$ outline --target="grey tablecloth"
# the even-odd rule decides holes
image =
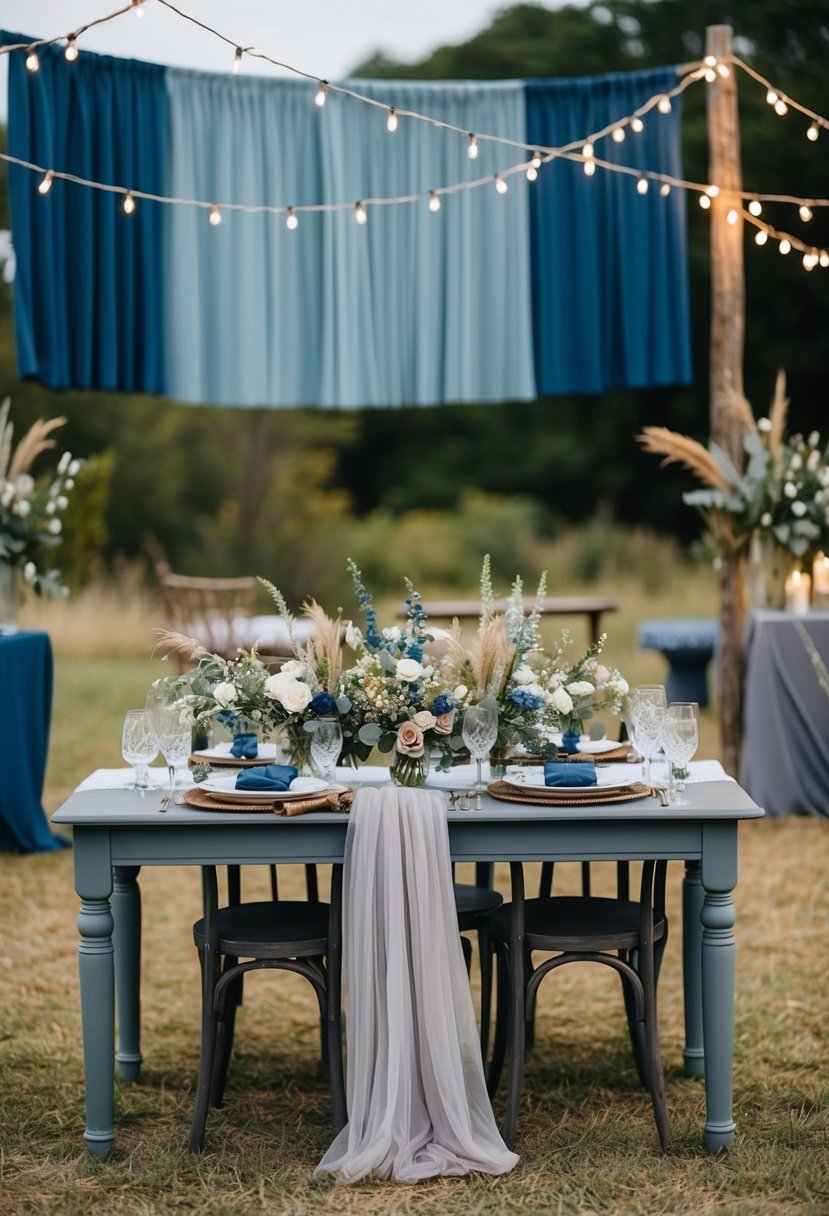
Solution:
[[[751,616],[747,637],[744,709],[744,735],[740,783],[769,815],[810,814],[829,816],[829,697],[819,683],[815,667],[794,622],[802,622],[824,662],[829,668],[829,612],[815,612],[799,617],[771,610],[755,610]]]

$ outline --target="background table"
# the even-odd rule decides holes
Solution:
[[[48,635],[40,632],[22,632],[12,635],[0,635],[0,850],[22,852],[46,851],[62,848],[71,843],[65,838],[50,831],[41,802],[47,754],[52,700],[53,674],[52,652]]]
[[[93,1155],[105,1157],[114,1143],[114,978],[117,974],[120,1045],[117,1059],[123,1080],[134,1080],[141,1064],[139,1037],[140,899],[136,878],[141,865],[192,865],[294,863],[334,864],[343,861],[348,818],[344,814],[318,813],[289,818],[261,814],[210,812],[179,805],[159,814],[160,794],[142,797],[137,791],[91,789],[75,793],[52,820],[75,828],[75,886],[81,901],[79,958],[87,1107],[86,1141]],[[734,781],[712,781],[687,786],[691,807],[663,808],[654,797],[618,806],[545,807],[508,803],[484,796],[481,812],[447,812],[451,853],[454,861],[565,861],[661,858],[686,861],[683,895],[683,955],[686,1021],[685,1071],[706,1077],[705,1145],[713,1153],[731,1143],[735,1130],[732,1108],[736,914],[732,895],[737,879],[737,832],[739,820],[762,817],[762,812]]]
[[[829,697],[819,684],[818,675],[794,622],[802,622],[824,662],[829,667],[829,612],[815,612],[796,617],[779,611],[755,610],[751,615],[747,636],[744,702],[744,736],[740,779],[743,786],[771,815],[810,814],[829,816]]]
[[[576,616],[586,618],[591,642],[596,642],[601,632],[601,621],[603,614],[618,611],[618,602],[608,598],[596,596],[573,596],[569,597],[547,597],[543,600],[541,610],[542,616]],[[439,620],[451,620],[456,617],[460,621],[479,618],[481,609],[481,600],[469,599],[465,600],[427,600],[422,603],[422,607],[428,618]],[[494,612],[504,613],[508,602],[506,597],[493,601]],[[523,597],[524,611],[529,613],[534,605],[534,597]],[[408,611],[404,607],[397,612],[398,617],[405,617]]]

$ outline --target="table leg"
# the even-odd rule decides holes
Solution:
[[[704,1073],[701,980],[701,960],[702,932],[701,913],[703,902],[700,866],[699,862],[690,861],[685,864],[682,898],[683,930],[683,966],[685,1033],[684,1066],[685,1075],[689,1077],[702,1077]]]
[[[701,919],[703,928],[701,958],[703,1039],[706,1104],[705,1145],[709,1152],[718,1153],[733,1141],[736,1127],[732,1114],[734,1022],[735,1010],[736,943],[733,929],[737,915],[732,895],[737,873],[737,847],[736,824],[707,822],[703,827],[702,876],[704,895]]]
[[[140,1046],[140,970],[141,948],[141,907],[140,890],[136,880],[141,867],[113,867],[114,878],[112,904],[114,923],[113,937],[118,1018],[118,1051],[116,1057],[120,1079],[125,1082],[137,1081],[142,1061]]]
[[[114,1143],[114,977],[112,936],[113,922],[110,905],[112,874],[109,831],[101,828],[76,828],[74,839],[75,888],[81,900],[78,927],[81,938],[78,950],[86,1103],[86,1129],[84,1134],[90,1154],[98,1158],[105,1157]]]

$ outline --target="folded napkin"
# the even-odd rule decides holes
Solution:
[[[259,790],[271,792],[284,792],[288,790],[292,782],[298,775],[298,770],[295,766],[271,764],[261,767],[252,768],[239,773],[236,779],[235,788],[239,790]]]
[[[595,764],[591,761],[584,761],[577,763],[554,761],[547,761],[544,765],[544,778],[545,786],[593,786],[597,784],[597,778]]]
[[[274,810],[277,815],[294,816],[316,811],[330,810],[349,813],[354,795],[354,790],[340,787],[329,790],[317,795],[309,795],[308,799],[300,798],[279,802],[277,797],[274,801]]]
[[[258,756],[258,738],[255,732],[237,732],[233,737],[231,748],[231,753],[235,758],[254,759]]]

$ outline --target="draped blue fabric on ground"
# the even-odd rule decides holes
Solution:
[[[690,328],[685,191],[675,190],[664,199],[653,181],[646,196],[637,194],[635,177],[601,170],[587,178],[580,164],[559,160],[542,169],[531,195],[534,346],[538,394],[598,393],[617,386],[641,387],[691,381]],[[527,139],[534,144],[557,147],[628,115],[651,97],[676,86],[678,76],[672,67],[640,72],[527,83]],[[607,137],[596,144],[596,155],[606,160],[681,177],[680,106],[676,98],[668,115],[650,111],[639,134],[628,131],[621,145]]]
[[[165,392],[164,325],[162,283],[162,207],[142,202],[132,216],[124,216],[119,197],[55,180],[47,196],[38,195],[38,175],[10,165],[9,186],[16,259],[15,306],[19,376],[36,378],[52,387]],[[9,153],[34,163],[104,182],[163,194],[167,119],[163,67],[85,53],[73,65],[66,62],[61,47],[40,47],[40,71],[28,73],[22,53],[9,55]],[[26,40],[17,35],[1,34],[2,43]]]
[[[405,206],[368,208],[368,224],[357,226],[353,214],[302,214],[298,231],[288,231],[282,218],[226,213],[219,228],[210,227],[203,212],[171,207],[168,222],[169,393],[182,400],[234,404],[361,406],[534,398],[527,182],[517,179],[504,198],[493,189],[467,191],[447,199],[437,216],[422,202]],[[402,195],[492,173],[516,161],[515,153],[483,144],[478,161],[469,161],[463,139],[403,118],[393,138],[385,130],[385,111],[333,96],[322,110],[313,105],[308,83],[168,70],[167,81],[170,111],[169,190],[176,196],[281,205]],[[475,130],[525,138],[523,84],[411,84],[360,82],[359,90]]]

